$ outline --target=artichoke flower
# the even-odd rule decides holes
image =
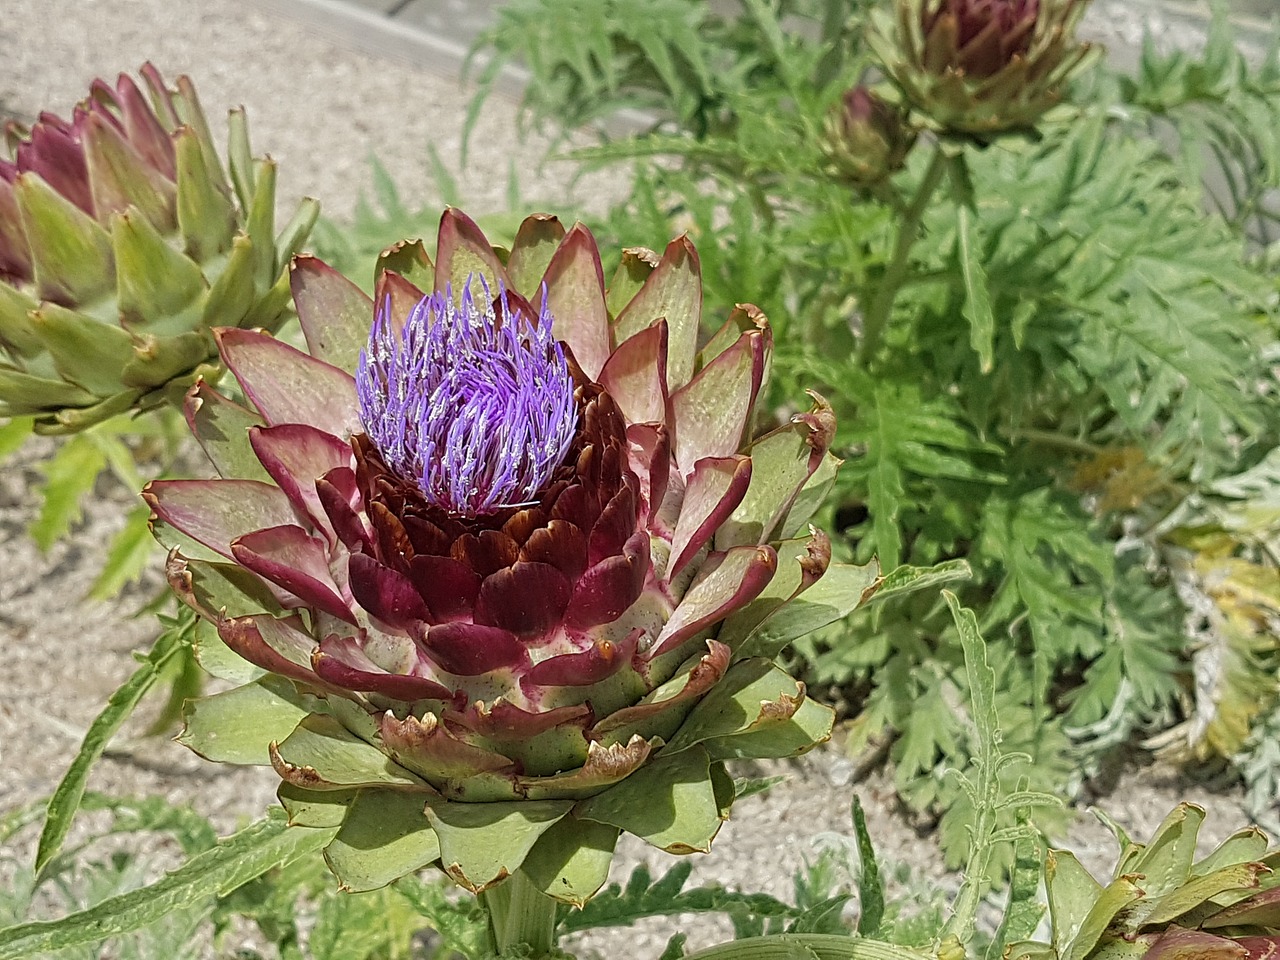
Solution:
[[[1051,850],[1045,861],[1045,880],[1051,919],[1051,943],[1024,941],[1011,944],[1005,951],[1006,960],[1171,960],[1194,957],[1198,960],[1271,960],[1280,954],[1280,850],[1268,850],[1268,837],[1254,826],[1235,833],[1202,859],[1196,859],[1198,833],[1205,818],[1204,808],[1183,802],[1167,817],[1147,844],[1133,842],[1113,825],[1122,849],[1110,883],[1100,885],[1070,852]]]
[[[841,102],[827,117],[824,142],[824,148],[834,173],[856,186],[873,186],[903,167],[916,136],[899,107],[887,102],[865,86],[859,85],[846,92]]]
[[[1046,112],[1061,101],[1065,85],[1090,52],[1089,45],[1075,40],[1074,31],[1088,0],[896,0],[896,17],[880,19],[868,37],[889,78],[898,86],[907,102],[924,115],[942,132],[979,137],[1032,128]]]
[[[273,765],[283,781],[278,795],[297,825],[341,827],[325,855],[344,887],[368,890],[435,861],[462,886],[479,893],[518,871],[550,897],[581,904],[604,882],[614,843],[623,829],[673,853],[706,850],[735,797],[725,760],[797,755],[829,736],[833,715],[772,661],[790,639],[842,615],[879,585],[873,566],[836,572],[846,601],[787,605],[827,572],[831,545],[807,523],[834,476],[832,411],[816,394],[812,409],[755,438],[755,408],[770,365],[770,330],[760,310],[741,304],[699,350],[702,297],[698,257],[686,237],[673,241],[663,255],[629,248],[607,290],[597,245],[587,229],[538,215],[523,222],[510,252],[495,250],[472,221],[451,209],[442,218],[434,264],[418,241],[393,246],[380,260],[374,300],[317,259],[296,257],[291,280],[308,353],[244,328],[215,331],[223,360],[243,392],[243,404],[198,382],[188,394],[187,419],[218,474],[215,479],[155,481],[145,491],[175,591],[215,628],[197,649],[205,667],[243,685],[190,704],[183,741],[208,759]]]
[[[196,377],[215,373],[217,353],[211,330],[216,326],[278,327],[290,306],[286,262],[308,234],[319,211],[314,201],[305,201],[278,240],[273,236],[276,171],[272,160],[252,160],[243,110],[230,114],[230,179],[228,183],[192,83],[182,76],[172,90],[149,63],[139,71],[147,93],[123,73],[114,87],[99,79],[68,121],[46,111],[28,130],[11,123],[6,132],[12,159],[0,159],[0,416],[35,415],[38,431],[71,433],[130,409],[144,409],[181,398]]]

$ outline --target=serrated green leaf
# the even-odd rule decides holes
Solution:
[[[478,960],[488,954],[488,936],[487,917],[474,900],[452,901],[440,884],[427,883],[414,876],[405,876],[396,881],[391,887],[409,902],[413,907],[448,944],[469,960]]]
[[[137,506],[127,514],[124,527],[113,538],[102,570],[96,578],[87,595],[90,600],[105,601],[115,596],[128,583],[137,580],[143,571],[155,545],[148,523],[150,511],[146,506]]]
[[[957,249],[965,291],[964,314],[970,325],[970,343],[979,358],[982,373],[990,373],[994,363],[995,320],[988,288],[986,271],[980,258],[975,236],[976,230],[968,206],[960,205],[956,209],[957,225]]]
[[[872,603],[895,597],[933,588],[944,584],[971,579],[974,572],[967,561],[960,559],[953,559],[927,567],[903,565],[896,568],[883,576],[868,602]]]
[[[855,795],[852,801],[852,815],[854,830],[858,845],[860,870],[858,884],[859,918],[856,930],[859,936],[875,939],[880,935],[885,909],[884,892],[873,844],[867,825],[865,815],[859,798]]]
[[[316,851],[330,840],[336,831],[286,826],[282,818],[270,818],[260,821],[223,840],[215,848],[194,857],[156,883],[103,901],[91,908],[57,920],[23,923],[0,931],[0,960],[16,960],[84,943],[95,942],[136,930],[178,910],[215,896],[224,895],[265,872]]]
[[[1038,832],[1027,828],[1021,838],[1014,843],[1014,854],[1006,907],[999,926],[986,953],[987,960],[1000,960],[1007,944],[1028,939],[1034,934],[1044,913],[1045,905],[1038,901],[1041,875],[1043,845]],[[1018,825],[1029,828],[1029,815],[1025,810],[1020,812]]]
[[[35,418],[28,416],[13,417],[7,422],[0,426],[0,463],[19,450],[32,433]]]
[[[47,551],[61,538],[80,517],[82,500],[92,490],[98,475],[106,465],[106,458],[90,436],[79,434],[63,442],[55,454],[40,468],[46,479],[39,492],[42,498],[41,509],[30,529],[30,534],[42,550]]]
[[[633,869],[625,889],[614,883],[579,910],[561,913],[558,925],[561,934],[612,926],[627,926],[646,917],[695,913],[722,912],[734,917],[791,918],[800,913],[795,908],[765,894],[743,894],[716,887],[683,890],[694,864],[685,859],[672,867],[655,883],[648,869],[642,864]]]
[[[80,804],[93,765],[101,756],[112,738],[145,695],[161,676],[167,663],[190,644],[193,617],[185,614],[178,619],[167,621],[167,629],[160,635],[140,666],[126,682],[110,696],[106,705],[90,725],[78,751],[48,802],[45,824],[38,845],[35,863],[37,873],[42,872],[61,849]]]

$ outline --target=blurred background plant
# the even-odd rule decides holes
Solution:
[[[30,433],[73,437],[62,445],[46,445],[40,513],[29,531],[43,551],[64,535],[80,514],[81,503],[107,469],[128,489],[137,490],[142,479],[163,473],[179,452],[177,406],[192,383],[221,375],[211,329],[222,325],[277,329],[291,316],[288,263],[307,238],[320,210],[315,200],[305,199],[282,230],[276,234],[276,163],[252,156],[244,109],[229,111],[225,166],[191,80],[183,75],[171,87],[150,62],[139,69],[140,82],[121,73],[114,85],[98,78],[67,120],[46,109],[28,125],[13,117],[4,122],[9,158],[0,162],[0,461],[17,451]],[[105,600],[140,573],[148,553],[145,508],[137,507],[113,542],[105,571],[90,587],[89,597]]]

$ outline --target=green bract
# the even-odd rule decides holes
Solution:
[[[1268,849],[1268,837],[1254,826],[1235,833],[1202,859],[1196,860],[1197,839],[1206,812],[1194,804],[1182,803],[1167,817],[1147,844],[1135,843],[1116,828],[1122,851],[1109,883],[1100,885],[1068,851],[1049,851],[1044,871],[1052,924],[1051,943],[1023,942],[1011,944],[1004,953],[1007,960],[1250,960],[1270,960],[1280,952],[1280,851]]]
[[[7,132],[12,160],[0,160],[0,416],[36,415],[36,429],[51,433],[75,432],[118,413],[180,398],[197,376],[217,371],[217,353],[211,332],[213,326],[277,327],[287,313],[289,294],[285,265],[315,223],[319,206],[307,199],[278,239],[274,234],[275,163],[251,158],[244,111],[230,113],[230,183],[226,177],[191,82],[182,76],[172,90],[149,63],[140,70],[146,93],[126,74],[113,87],[99,79],[68,121],[45,112],[29,130],[12,125]]]
[[[829,736],[833,715],[772,661],[792,638],[843,616],[879,585],[876,567],[829,569],[829,541],[807,524],[834,477],[834,417],[825,401],[758,436],[756,405],[770,364],[768,321],[753,306],[740,305],[699,350],[703,294],[697,253],[683,236],[660,255],[643,249],[624,250],[609,288],[596,244],[588,230],[539,215],[524,221],[509,252],[494,249],[472,221],[450,209],[442,219],[434,264],[417,241],[392,247],[380,261],[375,300],[313,257],[296,258],[291,279],[308,353],[255,331],[217,330],[223,360],[251,404],[243,407],[200,383],[189,393],[186,416],[220,478],[153,482],[146,490],[157,537],[171,549],[168,578],[181,597],[217,628],[198,652],[207,669],[242,685],[190,705],[183,741],[210,760],[273,765],[284,780],[279,796],[296,824],[342,825],[326,857],[346,888],[368,890],[435,861],[462,886],[480,892],[516,872],[554,899],[581,904],[604,882],[617,835],[625,830],[675,854],[706,850],[735,799],[726,760],[797,755]],[[378,351],[377,378],[394,377],[385,330],[422,335],[430,323],[539,324],[549,316],[572,375],[577,424],[567,453],[532,499],[468,516],[424,497],[419,477],[400,474],[365,431],[353,371],[367,342]],[[477,368],[452,355],[414,368],[444,375],[475,376]],[[420,382],[372,380],[366,363],[361,386],[412,398]],[[466,447],[427,462],[432,470],[466,455]],[[408,429],[418,440],[431,432],[410,415]],[[368,340],[376,302],[382,339]],[[449,291],[468,310],[447,310]],[[421,416],[453,415],[431,404]]]

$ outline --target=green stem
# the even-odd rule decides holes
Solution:
[[[555,945],[555,925],[556,901],[546,895],[532,883],[522,871],[517,871],[506,880],[482,894],[480,899],[489,916],[494,952],[501,954],[521,945],[529,948],[531,957],[544,957],[552,955]]]
[[[808,934],[780,934],[769,936],[753,937],[721,944],[688,955],[684,960],[791,960],[796,957],[812,955],[820,960],[924,960],[928,955],[922,952],[878,941],[840,935]]]
[[[923,215],[947,169],[949,161],[941,145],[935,145],[932,158],[913,199],[905,211],[899,227],[891,260],[879,287],[864,317],[862,345],[860,352],[860,362],[865,368],[878,346],[896,299],[908,272],[911,251],[917,239]]]

